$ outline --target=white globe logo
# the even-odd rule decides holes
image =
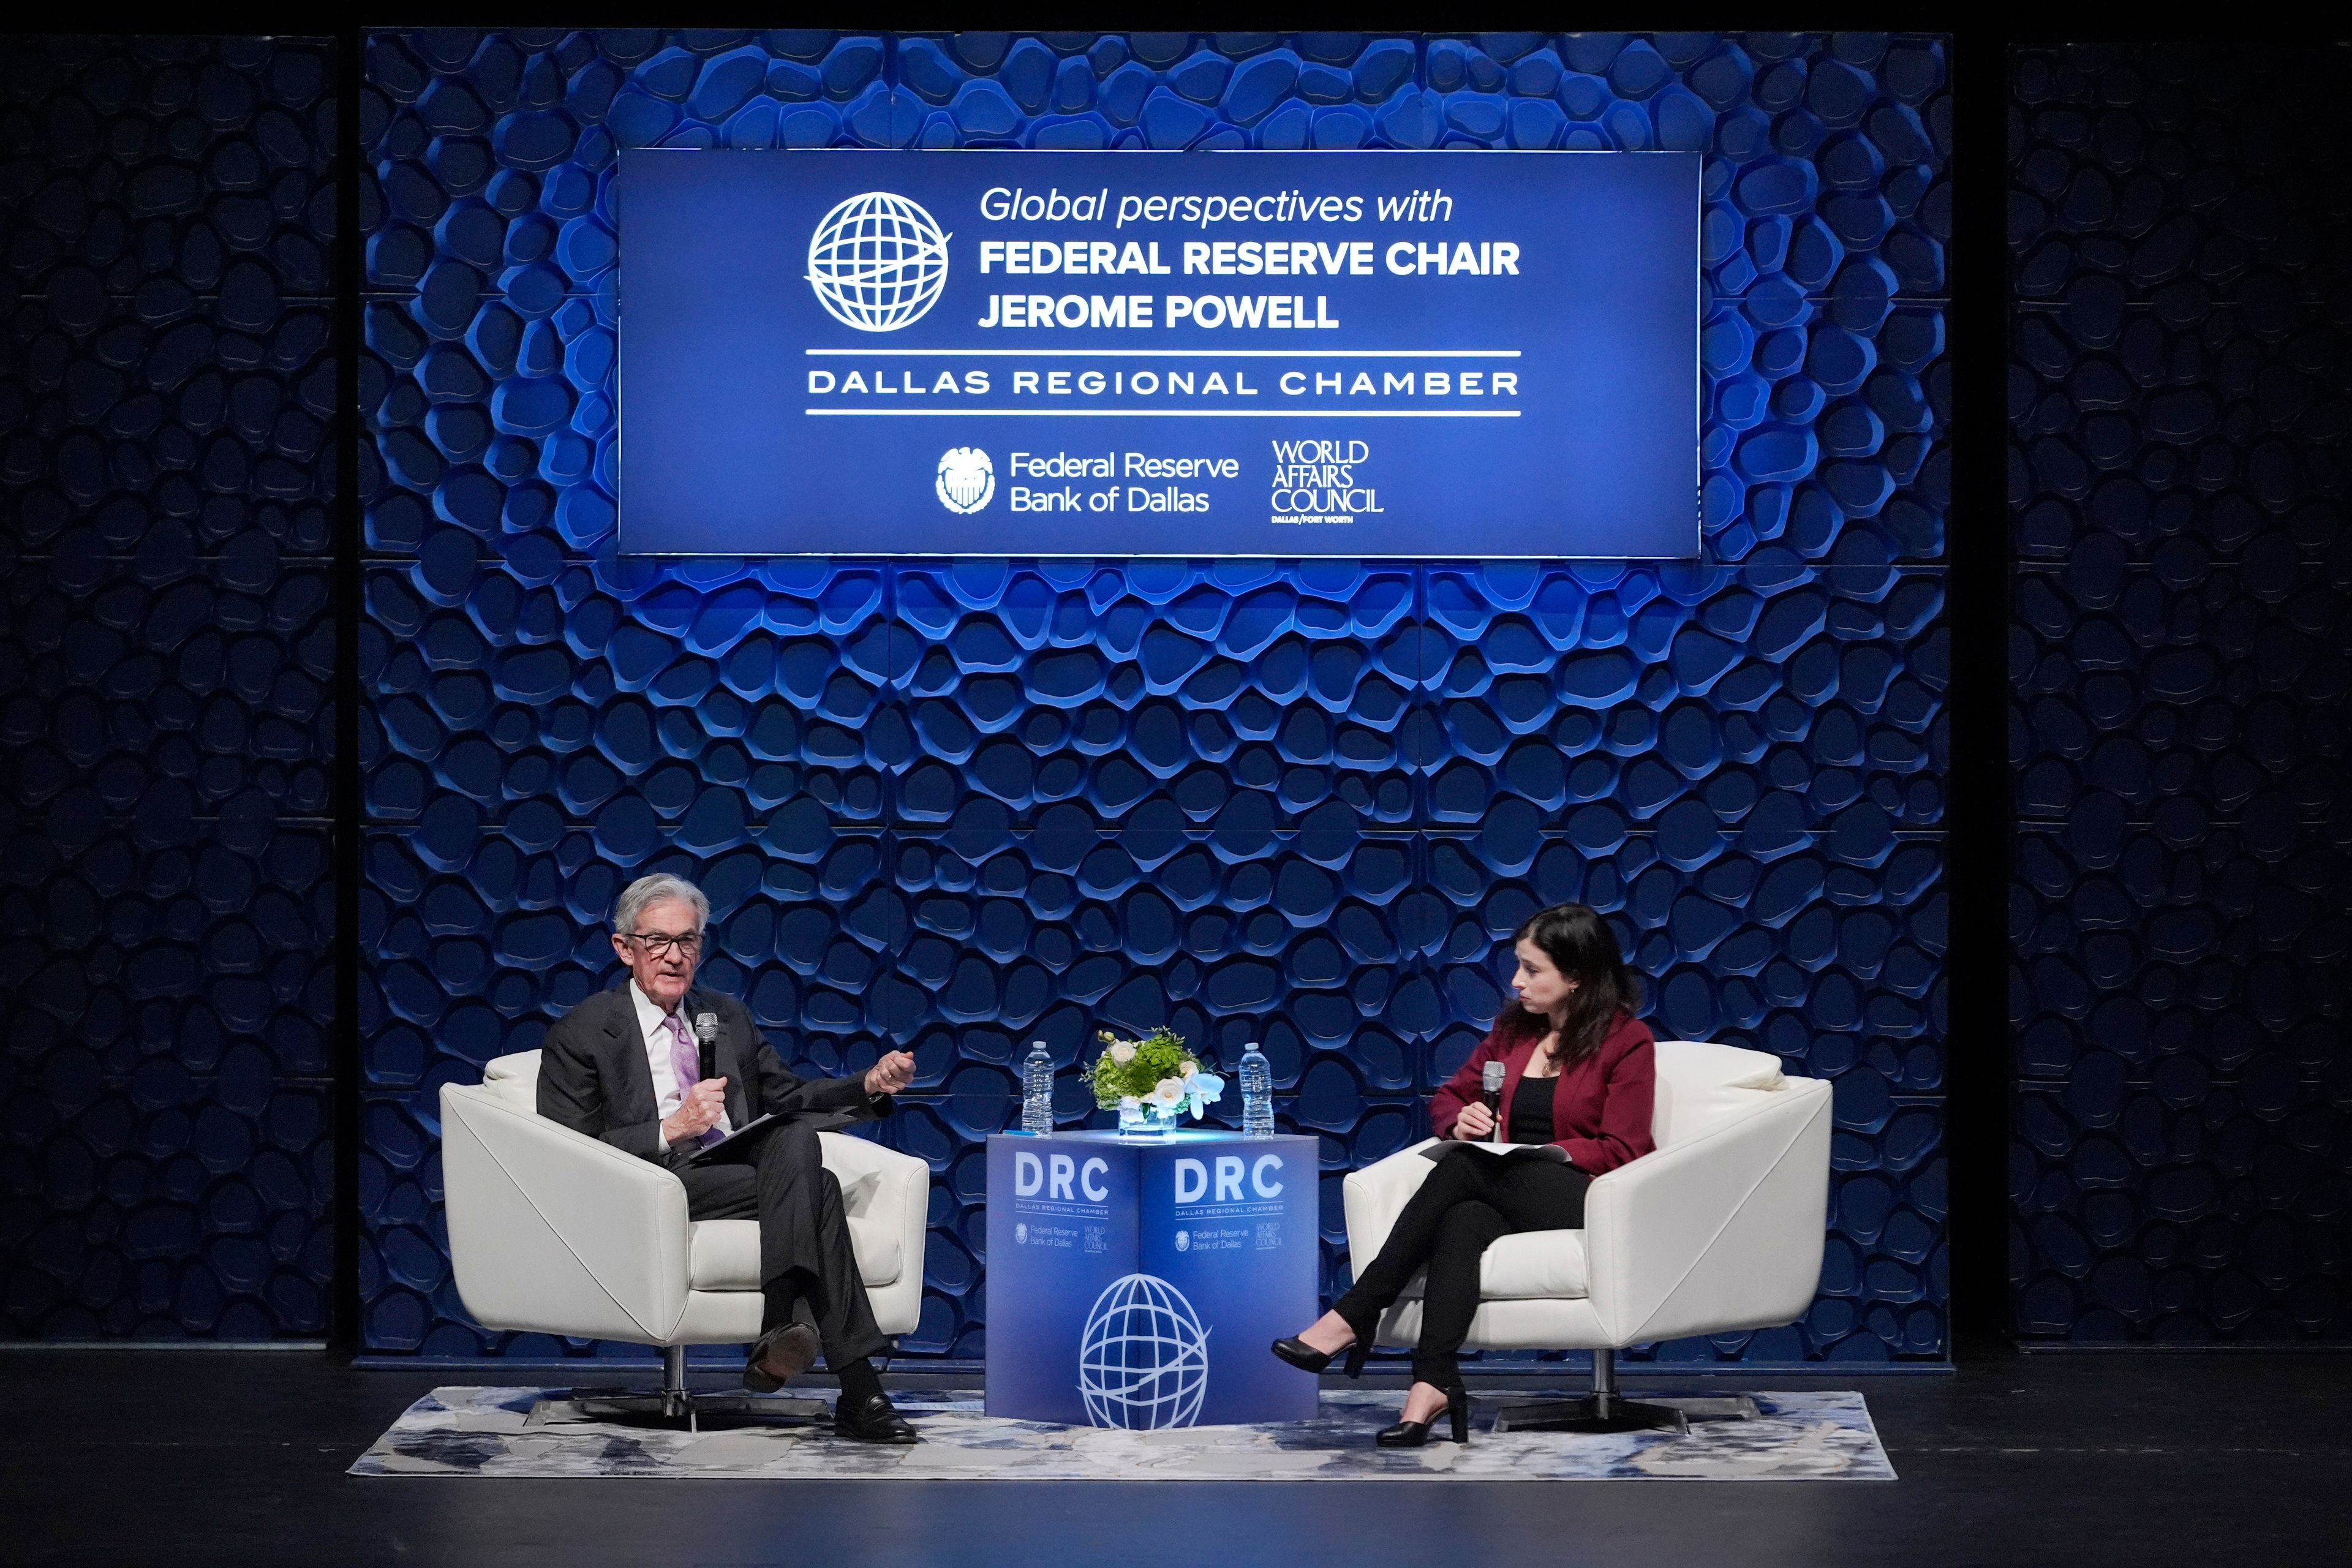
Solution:
[[[953,513],[971,514],[984,509],[992,497],[994,486],[992,462],[986,452],[977,447],[961,447],[949,449],[940,459],[935,478],[935,491],[941,504]]]
[[[871,192],[844,200],[828,212],[813,233],[807,255],[807,278],[824,309],[839,321],[860,331],[878,332],[898,330],[922,317],[940,295],[949,270],[947,238],[923,206],[887,192]]]
[[[1091,1426],[1134,1430],[1153,1430],[1192,1426],[1198,1417],[1207,1384],[1207,1331],[1181,1290],[1159,1277],[1138,1273],[1117,1279],[1100,1294],[1088,1313],[1081,1336],[1079,1388]]]

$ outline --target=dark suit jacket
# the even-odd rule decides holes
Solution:
[[[672,1151],[660,1134],[657,1097],[628,981],[583,1000],[551,1027],[542,1043],[537,1091],[539,1114],[650,1160],[673,1166],[694,1151]],[[867,1096],[861,1075],[825,1080],[806,1080],[788,1070],[740,1001],[698,986],[689,991],[683,1007],[689,1021],[701,1013],[715,1013],[719,1027],[713,1048],[714,1074],[727,1079],[724,1099],[730,1124],[738,1129],[760,1113],[819,1117],[829,1126],[886,1115],[891,1098]]]

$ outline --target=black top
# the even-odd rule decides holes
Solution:
[[[1521,1078],[1514,1094],[1506,1141],[1515,1143],[1543,1143],[1554,1141],[1554,1101],[1564,1074],[1540,1079]]]

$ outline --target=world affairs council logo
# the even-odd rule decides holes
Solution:
[[[949,449],[940,458],[935,475],[935,490],[940,503],[950,511],[962,516],[975,513],[985,508],[992,498],[994,488],[993,464],[986,452],[974,447],[961,447]]]
[[[939,299],[949,271],[947,236],[920,205],[895,194],[877,191],[850,197],[833,207],[817,225],[809,244],[806,278],[823,308],[838,321],[865,332],[898,331],[921,318]]]

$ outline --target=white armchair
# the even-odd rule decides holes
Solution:
[[[757,1223],[747,1219],[690,1221],[685,1187],[669,1170],[537,1115],[538,1051],[491,1060],[481,1086],[446,1084],[441,1092],[446,1212],[456,1284],[467,1310],[486,1328],[647,1343],[664,1351],[664,1385],[660,1394],[583,1399],[579,1415],[678,1420],[721,1414],[819,1415],[823,1405],[748,1395],[691,1395],[686,1384],[686,1346],[756,1341],[762,1311]],[[878,1327],[887,1335],[910,1331],[919,1321],[929,1173],[925,1162],[865,1140],[828,1132],[819,1134],[824,1164],[841,1183],[854,1254]]]
[[[1587,1194],[1585,1228],[1507,1235],[1488,1247],[1481,1261],[1481,1298],[1466,1344],[1478,1349],[1586,1349],[1593,1352],[1594,1394],[1580,1399],[1505,1408],[1496,1430],[1559,1427],[1612,1431],[1666,1426],[1686,1432],[1688,1417],[1753,1415],[1746,1398],[1646,1403],[1623,1400],[1617,1391],[1613,1352],[1635,1343],[1782,1325],[1801,1318],[1816,1296],[1825,1240],[1832,1098],[1828,1082],[1784,1076],[1776,1057],[1709,1043],[1658,1041],[1653,1152],[1595,1178]],[[1347,1176],[1342,1189],[1350,1257],[1364,1261],[1377,1255],[1405,1204],[1434,1166],[1420,1153],[1431,1139]],[[1378,1343],[1411,1344],[1420,1332],[1422,1281],[1418,1277],[1380,1322]]]

